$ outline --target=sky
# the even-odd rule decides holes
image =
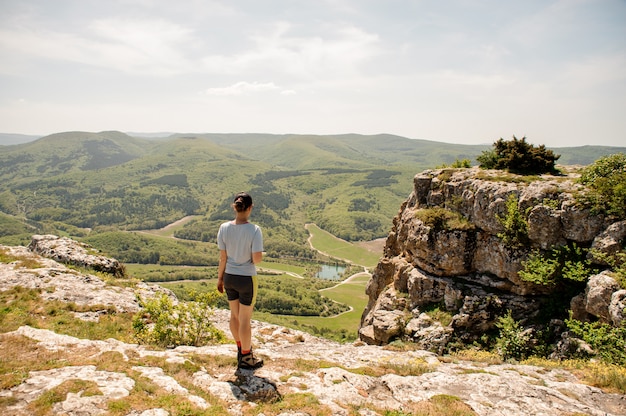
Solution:
[[[530,143],[556,147],[592,145],[626,146],[626,0],[112,0],[0,0],[0,133],[43,135],[68,131],[180,132],[185,133],[362,134],[393,134],[409,138],[464,144],[489,144],[501,138],[526,137]]]

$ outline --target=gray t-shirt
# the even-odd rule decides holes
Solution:
[[[221,224],[217,237],[218,249],[227,251],[227,260],[225,272],[231,274],[247,276],[252,276],[256,275],[256,268],[252,260],[252,252],[263,252],[263,239],[262,232],[260,227],[252,223],[236,224],[232,221]]]

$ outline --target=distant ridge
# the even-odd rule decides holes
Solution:
[[[174,135],[178,133],[172,132],[126,132],[124,133],[132,137],[134,137],[152,139],[164,139]]]
[[[421,165],[450,164],[457,160],[469,159],[472,164],[476,164],[476,158],[481,152],[490,148],[490,144],[471,145],[440,142],[424,139],[413,139],[391,134],[382,134],[367,135],[350,133],[325,135],[305,134],[236,133],[121,132],[117,131],[105,131],[96,133],[75,131],[57,133],[45,136],[28,135],[8,133],[0,133],[0,146],[17,146],[26,145],[53,137],[58,143],[67,140],[75,140],[77,135],[85,137],[114,138],[118,140],[137,140],[155,143],[172,141],[182,138],[202,138],[225,148],[248,155],[254,155],[253,159],[262,160],[285,168],[296,169],[316,167],[321,163],[332,163],[354,167],[362,167],[362,161],[366,164],[380,164],[415,163]],[[585,145],[573,147],[547,147],[561,156],[556,164],[564,165],[587,165],[607,154],[626,153],[626,147]],[[301,160],[309,160],[308,166],[302,165]]]
[[[39,135],[30,135],[7,133],[0,133],[0,146],[7,145],[15,145],[27,143],[38,139],[44,136]]]

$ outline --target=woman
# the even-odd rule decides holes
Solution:
[[[263,244],[262,232],[259,226],[248,222],[253,205],[251,196],[243,192],[236,195],[232,205],[236,215],[234,220],[224,223],[220,226],[217,237],[220,254],[217,289],[221,293],[226,292],[230,309],[230,330],[237,344],[238,352],[238,368],[247,369],[255,369],[263,366],[263,361],[254,357],[252,351],[251,320],[257,288],[256,281],[256,264],[262,260]]]

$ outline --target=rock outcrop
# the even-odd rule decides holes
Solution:
[[[126,273],[123,266],[118,260],[88,252],[93,249],[89,246],[66,237],[60,237],[53,235],[34,235],[28,247],[32,252],[57,261],[64,264],[68,264],[83,267],[110,274],[114,276],[121,277]]]
[[[257,371],[235,371],[235,348],[233,343],[198,347],[184,346],[162,350],[112,339],[96,340],[78,338],[28,326],[0,335],[0,363],[20,363],[14,372],[15,378],[1,378],[6,382],[0,390],[0,413],[15,416],[29,415],[49,403],[46,415],[93,416],[113,413],[131,416],[165,416],[172,414],[166,408],[176,402],[181,414],[243,415],[252,414],[304,415],[319,414],[377,416],[391,412],[415,413],[421,406],[440,397],[457,400],[464,408],[463,414],[494,416],[587,414],[596,416],[626,415],[626,395],[612,394],[584,384],[574,374],[556,368],[444,359],[429,351],[400,351],[363,343],[341,344],[275,325],[252,321],[256,353],[265,359],[266,365]],[[111,286],[96,276],[70,269],[56,261],[42,257],[22,247],[0,246],[0,254],[15,261],[0,263],[0,293],[16,286],[41,289],[42,298],[103,306],[103,313],[139,310],[135,298],[139,290],[145,298],[164,290],[147,284]],[[428,316],[419,315],[412,324],[416,332],[437,341],[445,338],[446,331],[434,327]],[[228,334],[229,311],[214,310],[214,324]],[[400,301],[391,287],[384,290],[389,307]],[[435,284],[423,286],[435,297],[443,290]],[[277,406],[260,412],[258,406],[271,406],[275,401]],[[300,397],[291,408],[287,405],[293,397]],[[99,320],[104,315],[79,318]],[[448,299],[458,299],[458,295],[448,293]],[[411,280],[419,281],[420,276],[416,275]]]
[[[21,259],[8,265],[0,264],[0,292],[18,286],[29,289],[41,289],[41,297],[46,300],[56,300],[83,306],[91,306],[102,305],[102,310],[88,313],[77,313],[77,315],[97,317],[98,315],[107,313],[107,309],[111,308],[117,312],[137,312],[140,308],[137,296],[146,299],[153,297],[158,293],[164,293],[173,298],[176,296],[170,291],[157,285],[150,285],[139,281],[134,283],[134,289],[130,291],[127,287],[110,285],[98,276],[88,274],[84,274],[50,258],[43,257],[25,247],[12,247],[0,246],[11,257]],[[82,252],[82,248],[75,253],[69,254],[68,259],[80,256]],[[63,247],[81,247],[75,240],[72,244],[67,244]],[[93,267],[83,258],[83,266],[88,269]],[[24,261],[34,264],[25,266]],[[99,257],[96,265],[102,264]],[[112,263],[118,262],[112,259],[108,260]],[[73,260],[68,260],[70,264],[75,264]]]
[[[518,176],[496,171],[487,171],[472,168],[428,170],[415,176],[413,190],[393,221],[393,227],[387,239],[384,253],[367,286],[369,301],[362,317],[360,339],[371,344],[382,345],[396,339],[414,342],[423,348],[440,353],[451,343],[471,343],[493,329],[498,319],[510,310],[515,320],[537,325],[550,325],[550,317],[544,316],[546,309],[560,307],[561,316],[551,317],[563,319],[571,307],[577,319],[596,320],[617,325],[624,319],[624,296],[617,283],[609,274],[602,273],[589,279],[587,287],[573,282],[567,286],[535,284],[521,279],[522,264],[533,253],[546,253],[552,248],[561,246],[588,248],[610,255],[622,250],[626,229],[626,221],[613,222],[602,215],[596,215],[577,202],[576,195],[586,190],[576,182],[575,175],[553,176],[547,175],[528,183]],[[508,242],[503,219],[507,217],[507,203],[513,198],[516,211],[524,218],[523,240]],[[423,314],[436,308],[452,316],[449,324],[431,323]],[[451,224],[448,219],[435,218],[445,210],[457,222]],[[607,263],[590,256],[596,267],[602,268]],[[558,340],[558,327],[549,328]]]

